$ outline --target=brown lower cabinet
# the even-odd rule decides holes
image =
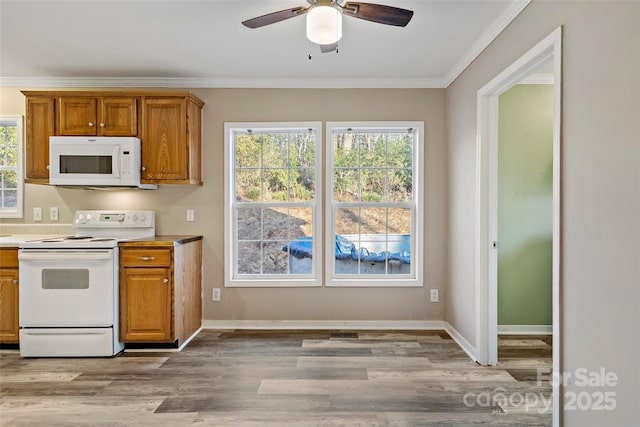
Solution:
[[[18,248],[0,248],[0,343],[14,344],[19,342],[19,295]]]
[[[133,242],[121,242],[120,247],[120,339],[126,343],[174,343],[179,346],[201,327],[202,309],[201,284],[202,242],[200,236],[173,240],[159,237],[151,241]]]

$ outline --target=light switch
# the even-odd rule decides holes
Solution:
[[[33,221],[42,221],[42,208],[40,207],[34,207],[33,210]]]
[[[50,207],[50,220],[53,221],[58,221],[59,217],[59,212],[58,207]]]

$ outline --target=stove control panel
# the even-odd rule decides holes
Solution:
[[[155,227],[155,212],[146,210],[85,210],[81,211],[76,211],[74,217],[73,225],[77,228],[89,227],[94,228],[124,228],[142,228]]]

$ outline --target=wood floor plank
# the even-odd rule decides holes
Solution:
[[[421,380],[454,381],[504,381],[511,382],[516,381],[507,371],[495,369],[435,369],[417,370],[404,369],[400,370],[384,369],[368,369],[369,379],[375,380],[382,379],[398,379],[403,378]]]
[[[371,356],[341,357],[309,356],[303,356],[298,358],[297,365],[298,368],[329,368],[333,367],[338,368],[401,368],[429,368],[433,366],[427,357],[414,357],[408,358],[386,357]]]

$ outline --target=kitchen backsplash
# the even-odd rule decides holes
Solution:
[[[11,235],[16,234],[24,235],[25,234],[75,234],[71,224],[12,224],[2,223],[0,226],[0,234],[4,235],[7,234]]]

